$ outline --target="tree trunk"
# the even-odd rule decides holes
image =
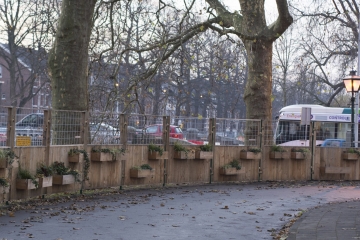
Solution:
[[[83,111],[88,110],[88,49],[90,36],[93,23],[92,20],[96,0],[63,0],[62,5],[61,14],[59,19],[57,31],[53,47],[49,53],[49,72],[51,77],[52,97],[52,108],[58,110],[76,110]]]
[[[272,42],[261,40],[255,41],[245,41],[245,45],[248,55],[249,60],[248,63],[249,70],[248,75],[248,79],[244,95],[244,99],[247,107],[246,110],[246,117],[250,119],[257,119],[270,120],[271,118],[272,106],[271,102],[272,88]]]
[[[57,31],[53,47],[49,53],[49,73],[51,78],[52,98],[52,106],[53,110],[52,117],[52,125],[53,129],[52,140],[52,144],[77,144],[81,141],[77,136],[81,136],[80,131],[81,120],[79,113],[62,111],[58,110],[84,111],[88,111],[88,47],[93,23],[92,19],[95,6],[96,0],[63,0],[62,5],[61,14],[59,19]]]

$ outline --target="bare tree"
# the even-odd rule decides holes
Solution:
[[[9,83],[10,87],[10,105],[15,106],[22,107],[38,93],[47,82],[46,59],[46,48],[49,47],[51,38],[51,23],[53,23],[56,8],[49,2],[45,3],[37,0],[32,1],[16,0],[3,0],[0,4],[0,31],[2,32],[1,39],[5,42],[0,49],[0,56],[5,60],[6,64],[5,68],[9,71],[10,75]]]
[[[354,68],[358,50],[357,42],[359,38],[358,27],[359,6],[357,2],[352,0],[337,0],[331,1],[331,4],[325,4],[321,1],[313,0],[310,8],[304,4],[297,6],[293,6],[297,15],[302,18],[305,27],[303,35],[301,39],[301,47],[302,51],[301,60],[308,69],[306,79],[314,81],[314,85],[321,85],[321,91],[316,91],[312,88],[307,88],[307,94],[311,95],[315,102],[329,106],[338,104],[333,102],[344,87],[342,81],[343,76],[350,70]]]

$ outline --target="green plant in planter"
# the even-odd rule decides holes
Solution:
[[[148,151],[151,152],[158,152],[160,156],[162,156],[164,149],[159,146],[153,144],[149,144],[148,147]]]
[[[23,169],[19,166],[17,177],[19,179],[30,179],[37,189],[39,185],[39,183],[36,179],[34,175],[31,174],[28,170],[24,169]]]
[[[292,147],[291,152],[300,152],[305,154],[310,152],[309,151],[309,150],[305,148],[293,148]]]
[[[84,177],[83,180],[89,180],[88,173],[89,173],[90,163],[90,159],[88,153],[84,150],[73,148],[75,149],[70,149],[68,153],[69,156],[73,156],[73,155],[82,153],[84,157],[83,173]],[[125,153],[125,150],[124,151]]]
[[[347,149],[343,152],[346,153],[355,153],[359,155],[360,157],[360,151],[356,149],[352,148],[348,148],[350,149]]]
[[[122,148],[119,149],[115,148],[101,148],[103,149],[97,148],[92,148],[92,152],[97,152],[110,153],[112,155],[112,159],[115,160],[116,160],[116,154],[119,153],[123,154],[124,155],[126,150]]]
[[[238,160],[235,159],[233,160],[229,163],[223,166],[224,169],[231,168],[236,168],[236,170],[240,170],[241,168],[241,166]]]
[[[274,152],[285,152],[287,151],[280,146],[276,145],[272,145],[270,148],[271,151]]]
[[[149,169],[147,170],[152,170],[152,167],[148,164],[144,164],[140,166],[136,166],[132,167],[132,169],[145,170]]]
[[[4,187],[8,187],[9,185],[7,180],[3,178],[0,178],[0,186]]]
[[[254,152],[252,153],[257,154],[261,152],[261,149],[259,148],[250,148],[248,149],[242,149],[241,152]]]
[[[200,150],[206,152],[211,152],[212,150],[212,146],[210,144],[207,144],[199,146]]]
[[[0,158],[6,158],[9,165],[11,165],[14,161],[15,158],[17,158],[19,157],[15,155],[14,151],[13,151],[9,148],[5,149],[1,149],[0,152]]]
[[[79,172],[70,168],[65,166],[63,162],[59,162],[55,161],[51,166],[54,172],[54,174],[61,175],[72,175],[74,176],[76,181],[78,182],[80,181],[79,179],[80,175]]]
[[[53,170],[51,166],[47,166],[43,164],[39,164],[41,165],[37,168],[36,172],[36,176],[34,177],[39,177],[39,178],[52,176],[53,174]]]
[[[184,146],[179,143],[180,142],[175,142],[174,145],[174,150],[178,152],[185,152],[186,159],[187,157],[188,159],[188,154],[190,150],[188,149]]]

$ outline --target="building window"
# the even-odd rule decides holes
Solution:
[[[2,94],[2,100],[5,100],[6,99],[5,94]]]
[[[0,64],[0,78],[2,78],[2,66]]]

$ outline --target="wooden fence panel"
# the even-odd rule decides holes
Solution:
[[[311,176],[311,155],[309,152],[306,157],[306,158],[301,160],[291,159],[291,147],[284,147],[285,152],[282,153],[282,159],[270,159],[270,153],[271,151],[269,146],[265,146],[262,150],[262,159],[261,168],[262,172],[261,176],[261,180],[266,181],[266,180],[270,181],[289,180],[310,180]]]
[[[342,158],[342,152],[346,149],[342,148],[322,147],[324,148],[320,148],[320,174],[319,179],[322,180],[359,180],[359,160],[346,160]]]
[[[283,147],[287,151],[283,155],[283,159],[278,160],[269,158],[270,147],[265,145],[255,160],[240,159],[240,151],[248,148],[243,146],[216,146],[213,154],[214,174],[211,182],[254,181],[260,180],[264,181],[293,180],[316,180],[359,180],[360,165],[359,160],[346,160],[342,158],[343,148],[327,148],[317,147],[314,152],[313,175],[311,175],[311,153],[307,154],[305,158],[301,160],[291,159],[291,147]],[[193,183],[208,183],[210,179],[210,159],[204,160],[185,159],[181,160],[174,159],[173,147],[168,147],[168,160],[148,160],[148,145],[128,145],[126,158],[121,165],[121,160],[105,162],[90,162],[89,180],[85,184],[84,189],[106,188],[108,187],[140,185],[145,186],[161,186],[164,182],[164,171],[166,166],[167,179],[166,183],[172,184]],[[28,190],[17,190],[15,183],[19,165],[33,173],[41,162],[51,164],[56,161],[64,162],[66,166],[70,166],[82,173],[85,162],[73,163],[68,162],[68,153],[71,148],[77,148],[81,149],[84,145],[72,145],[70,146],[50,146],[49,159],[46,159],[46,150],[44,146],[34,147],[15,147],[14,152],[20,158],[14,162],[12,170],[0,169],[0,177],[10,178],[11,187],[9,193],[0,192],[0,202],[15,199],[23,199],[52,193],[77,191],[81,189],[81,184],[58,185],[42,189]],[[242,173],[235,175],[220,175],[220,168],[234,159],[238,159],[242,167]],[[130,177],[130,169],[134,166],[140,166],[148,163],[154,170],[150,176],[143,178]],[[121,148],[121,145],[112,145],[110,146],[96,146],[104,148]],[[89,145],[86,149],[90,157],[92,146]],[[121,175],[122,171],[125,176],[121,183]],[[189,146],[193,151],[197,146]],[[259,164],[262,168],[259,175]]]

